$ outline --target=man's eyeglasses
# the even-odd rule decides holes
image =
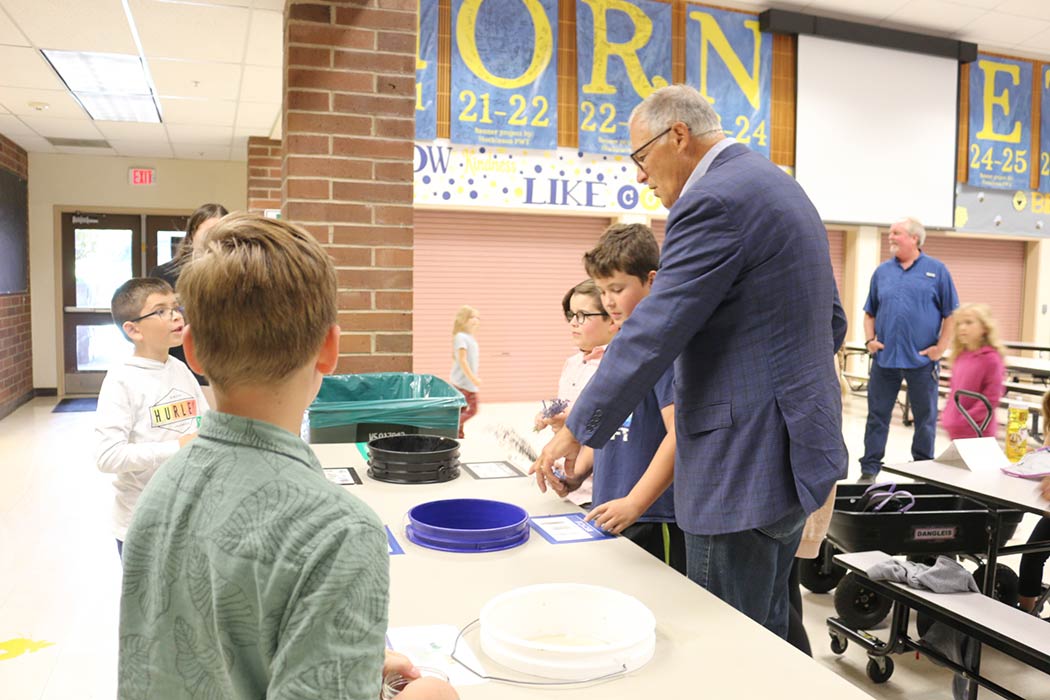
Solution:
[[[180,317],[184,317],[184,309],[181,305],[174,307],[166,307],[158,309],[136,318],[129,319],[130,322],[138,322],[150,317],[155,316],[162,320],[166,320],[169,321],[174,320],[175,314],[178,313]]]
[[[574,313],[570,311],[565,313],[566,322],[570,323],[574,322],[578,325],[583,325],[589,317],[596,316],[605,316],[604,312],[589,312],[579,311]]]
[[[669,127],[652,138],[630,154],[631,159],[639,169],[645,173],[644,162],[647,155],[638,155],[644,150],[671,131],[673,127]]]

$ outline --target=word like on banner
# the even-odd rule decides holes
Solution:
[[[759,16],[726,10],[718,10],[698,5],[686,5],[686,81],[708,99],[721,118],[722,127],[726,135],[770,158],[772,66],[772,34],[759,32]]]
[[[969,103],[968,185],[980,188],[1018,190],[1028,190],[1030,179],[1031,145],[1032,63],[980,54],[969,70]]]
[[[631,152],[628,122],[631,111],[654,90],[668,85],[672,71],[671,40],[671,4],[650,0],[578,0],[576,7],[579,151],[623,156]]]
[[[452,0],[453,44],[451,74],[451,140],[456,143],[519,148],[552,149],[557,147],[557,0]]]

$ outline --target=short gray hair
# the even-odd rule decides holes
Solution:
[[[721,131],[720,117],[709,102],[694,87],[678,84],[661,88],[652,93],[631,112],[630,122],[638,121],[643,123],[654,131],[668,127],[677,122],[683,122],[695,137]]]
[[[911,217],[905,217],[897,222],[904,224],[907,233],[918,240],[918,247],[921,248],[924,244],[926,236],[926,232],[924,226],[917,218]]]

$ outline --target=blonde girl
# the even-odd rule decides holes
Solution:
[[[955,405],[954,399],[957,390],[961,389],[980,393],[987,398],[992,407],[991,418],[981,436],[995,437],[997,429],[995,409],[1004,393],[1004,350],[999,340],[997,325],[987,304],[972,303],[960,306],[953,314],[955,324],[951,355],[951,382],[947,405],[942,415],[942,425],[952,439],[978,437]],[[983,403],[969,397],[960,397],[961,404],[978,425],[989,415]]]
[[[459,438],[464,438],[464,424],[478,412],[478,393],[481,383],[478,373],[479,355],[479,348],[474,336],[480,324],[480,316],[477,310],[472,307],[464,305],[458,311],[455,317],[453,328],[453,363],[451,371],[451,382],[465,397],[467,405],[461,409],[459,433]]]

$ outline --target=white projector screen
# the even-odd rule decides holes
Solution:
[[[915,216],[928,226],[946,228],[953,227],[956,151],[958,68],[957,60],[800,35],[798,39],[796,161],[796,176],[826,222],[887,225],[906,216]]]

